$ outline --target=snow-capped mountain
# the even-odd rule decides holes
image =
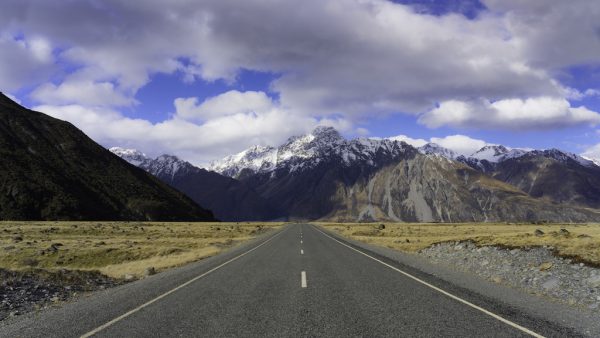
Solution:
[[[109,150],[132,164],[141,168],[168,184],[184,193],[198,203],[212,210],[217,219],[224,221],[271,220],[279,216],[278,212],[267,203],[261,196],[241,182],[214,172],[210,172],[204,169],[196,167],[190,163],[172,155],[161,155],[154,159],[137,150],[114,147]]]
[[[434,155],[444,157],[448,159],[455,159],[458,155],[453,151],[447,148],[445,148],[435,143],[428,143],[418,148],[419,152],[423,154],[430,155]]]
[[[242,152],[211,163],[207,172],[173,156],[164,155],[152,160],[135,150],[119,149],[114,152],[145,169],[213,210],[218,218],[225,220],[320,219],[358,221],[375,220],[414,221],[465,221],[532,220],[579,221],[600,219],[600,214],[584,208],[600,208],[600,167],[589,166],[590,162],[576,155],[553,149],[541,151],[513,149],[499,145],[488,145],[465,157],[432,142],[417,149],[399,140],[361,138],[346,140],[334,128],[320,127],[305,135],[292,137],[278,147],[254,146]]]
[[[309,134],[291,137],[282,145],[276,148],[268,146],[255,146],[241,152],[210,163],[207,169],[232,177],[238,177],[243,171],[249,174],[271,172],[281,169],[290,172],[313,167],[324,161],[335,159],[348,166],[358,162],[367,165],[372,165],[381,160],[392,160],[405,152],[410,146],[403,142],[384,139],[378,140],[363,138],[348,140],[344,139],[335,128],[327,127],[317,127]]]
[[[500,145],[488,145],[483,147],[469,156],[470,158],[474,158],[481,161],[485,160],[491,163],[497,163],[512,158],[516,158],[521,156],[527,153],[529,151],[525,150],[516,148],[517,149],[510,149],[504,146]]]
[[[562,151],[558,149],[553,148],[546,150],[533,150],[527,153],[532,156],[542,156],[556,160],[560,162],[567,162],[570,160],[574,161],[579,164],[586,167],[592,167],[597,166],[593,160],[590,160],[576,154]]]
[[[132,164],[136,166],[140,166],[143,163],[151,159],[143,153],[135,149],[130,149],[118,147],[113,147],[108,150]]]
[[[167,176],[174,177],[180,170],[191,170],[196,167],[188,162],[182,160],[175,156],[164,154],[154,159],[135,149],[130,149],[118,147],[113,147],[108,150],[130,163],[141,168],[155,176],[159,177],[162,176]]]
[[[441,156],[453,160],[464,163],[475,169],[485,172],[493,171],[497,164],[510,159],[514,159],[526,156],[539,156],[565,163],[570,160],[574,161],[580,165],[588,167],[597,165],[594,161],[583,157],[576,154],[555,149],[541,150],[535,150],[515,148],[509,148],[502,145],[487,145],[476,151],[468,156],[458,155],[453,151],[434,143],[429,143],[417,149],[421,153],[427,155]]]
[[[230,177],[236,177],[243,169],[247,169],[253,172],[267,171],[273,169],[277,160],[277,149],[269,146],[266,147],[258,145],[252,147],[237,154],[231,155],[226,157],[221,160],[211,162],[207,169],[213,171],[217,172]]]

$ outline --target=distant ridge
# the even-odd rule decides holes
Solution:
[[[533,151],[495,146],[486,146],[468,157],[461,156],[436,144],[430,144],[417,148],[399,140],[361,138],[346,140],[334,128],[318,127],[309,134],[292,137],[278,147],[254,146],[242,152],[211,163],[208,168],[237,179],[256,191],[274,207],[285,212],[285,217],[293,219],[356,221],[465,222],[537,221],[568,222],[600,221],[600,212],[596,209],[600,196],[600,167],[579,156],[555,150]]]
[[[211,212],[199,206],[189,198],[142,170],[131,165],[100,146],[71,124],[25,108],[0,92],[0,219],[5,220],[133,220],[156,221],[207,221],[215,220]]]
[[[266,200],[242,182],[215,172],[196,167],[190,163],[171,155],[162,155],[153,159],[136,150],[113,147],[110,151],[131,163],[147,171],[171,186],[181,191],[198,203],[212,210],[217,218],[224,221],[265,221],[277,219],[282,214],[271,207]]]

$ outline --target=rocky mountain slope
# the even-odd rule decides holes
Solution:
[[[0,219],[7,220],[171,220],[191,221],[213,220],[213,213],[200,207],[190,199],[142,170],[125,162],[96,143],[71,124],[22,107],[0,93],[0,183]]]
[[[279,210],[285,210],[289,218],[310,219],[328,219],[350,221],[383,220],[412,221],[530,221],[536,220],[571,221],[600,220],[600,215],[594,210],[554,203],[550,200],[535,198],[517,187],[494,178],[479,166],[471,167],[452,152],[433,144],[417,149],[403,142],[388,140],[361,139],[345,140],[333,128],[319,127],[309,134],[291,138],[280,147],[255,147],[243,152],[212,163],[209,168],[237,178],[252,188]],[[496,154],[496,149],[483,149],[471,159],[490,162],[490,168],[495,169],[499,161],[522,157],[521,151],[505,151],[509,154]]]
[[[212,210],[217,218],[224,221],[236,221],[269,220],[275,219],[282,214],[269,205],[267,201],[253,190],[238,180],[210,171],[196,167],[189,163],[171,155],[163,155],[153,159],[136,150],[114,147],[109,150],[124,159],[157,177],[164,182],[184,193],[198,203]]]
[[[465,164],[496,179],[512,185],[527,193],[533,197],[546,199],[553,202],[593,208],[600,208],[600,168],[592,161],[572,153],[565,152],[557,149],[537,150],[509,149],[500,145],[484,147],[468,157],[462,156],[448,156],[447,152],[439,151],[437,153]]]

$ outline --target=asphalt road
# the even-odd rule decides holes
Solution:
[[[0,336],[13,337],[70,337],[86,336],[109,337],[242,337],[246,336],[301,337],[345,337],[352,336],[375,337],[385,336],[504,337],[541,335],[548,336],[572,336],[576,333],[486,299],[459,288],[454,288],[426,274],[408,269],[397,262],[391,261],[328,235],[312,225],[289,225],[278,232],[219,256],[150,277],[144,280],[82,298],[59,308],[24,317],[0,327]]]

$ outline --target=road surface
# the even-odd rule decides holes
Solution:
[[[428,275],[410,269],[322,232],[320,228],[307,224],[296,224],[224,254],[181,268],[172,270],[126,285],[87,296],[59,308],[20,318],[0,328],[0,336],[13,337],[70,337],[90,336],[99,337],[188,337],[195,336],[218,337],[270,336],[275,337],[384,337],[419,337],[424,336],[483,337],[572,336],[576,333],[512,309],[459,288],[454,288]]]

